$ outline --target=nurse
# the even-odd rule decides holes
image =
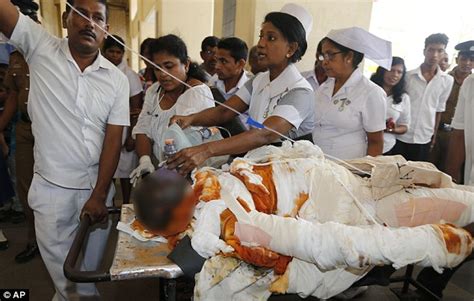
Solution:
[[[250,118],[280,133],[294,138],[302,136],[311,132],[313,125],[314,103],[314,95],[310,84],[301,76],[294,63],[300,60],[306,51],[307,45],[306,39],[312,26],[312,18],[308,11],[302,7],[294,4],[286,4],[280,12],[272,12],[267,14],[261,27],[257,48],[259,62],[267,67],[268,71],[260,73],[255,77],[247,82],[235,95],[227,100],[225,104],[242,113],[248,110]],[[203,144],[182,150],[173,157],[167,161],[168,168],[173,169],[179,166],[178,171],[182,174],[187,174],[207,159],[214,156],[240,154],[264,145],[279,141],[280,135],[267,130],[253,128],[244,133],[218,141]],[[176,122],[183,128],[190,126],[207,126],[220,125],[233,119],[237,115],[221,105],[197,114],[173,117],[172,122]]]
[[[152,153],[159,160],[163,159],[162,155],[163,147],[161,139],[170,122],[170,118],[175,114],[186,115],[198,112],[208,108],[214,107],[211,90],[205,83],[205,74],[196,63],[190,62],[185,43],[177,36],[170,34],[159,38],[153,41],[150,46],[150,54],[153,62],[168,73],[155,69],[155,75],[158,81],[147,89],[143,106],[137,123],[133,130],[132,135],[136,140],[136,151],[139,158],[139,166],[129,175],[133,184],[144,174],[151,173],[155,170],[151,160]],[[170,74],[193,87],[189,88],[166,73]]]
[[[382,88],[364,77],[358,66],[365,56],[390,71],[391,63],[391,43],[381,39],[358,27],[337,30],[332,30],[322,41],[322,53],[319,58],[323,63],[323,67],[329,77],[316,92],[315,125],[313,132],[313,142],[321,148],[327,154],[342,159],[350,159],[362,157],[367,155],[376,156],[381,155],[383,151],[383,132],[385,128],[386,100],[386,95]]]

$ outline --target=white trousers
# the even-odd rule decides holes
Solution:
[[[54,283],[56,292],[53,299],[60,301],[98,298],[99,294],[94,283],[85,283],[75,284],[65,278],[63,271],[63,265],[79,226],[81,209],[92,193],[91,189],[78,190],[61,187],[47,181],[39,175],[35,173],[28,195],[28,201],[31,208],[34,212],[37,241],[42,258]],[[111,226],[111,220],[107,224],[95,226],[90,233],[87,246],[83,255],[81,270],[95,270],[99,265],[104,251]],[[110,207],[115,190],[111,188],[108,195],[106,204]]]

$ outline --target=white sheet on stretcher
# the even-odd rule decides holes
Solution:
[[[121,231],[130,235],[140,241],[144,242],[148,241],[152,241],[162,243],[167,243],[167,239],[161,236],[156,236],[152,238],[146,238],[139,234],[139,232],[132,229],[131,225],[134,221],[134,218],[130,223],[124,223],[120,221],[118,223],[116,227],[117,230]]]

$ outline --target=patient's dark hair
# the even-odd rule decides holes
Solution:
[[[164,230],[170,222],[173,210],[183,201],[188,183],[185,178],[180,176],[172,171],[161,169],[145,177],[136,189],[135,196],[134,207],[137,219],[147,228],[153,230]]]

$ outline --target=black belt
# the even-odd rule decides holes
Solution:
[[[439,128],[440,131],[449,132],[451,132],[453,129],[453,127],[449,124],[444,123],[440,123]]]
[[[27,123],[31,123],[31,119],[29,117],[28,113],[24,112],[20,112],[20,120]]]

